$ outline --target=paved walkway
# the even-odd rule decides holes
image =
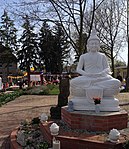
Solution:
[[[30,119],[30,120],[35,117],[42,115],[40,114],[45,112],[45,113],[49,114],[50,108],[52,106],[58,105],[57,104],[58,97],[56,96],[46,96],[28,95],[24,95],[19,97],[15,100],[8,103],[7,104],[0,107],[0,148],[2,149],[2,147],[1,147],[5,139],[6,138],[7,138],[13,129],[17,127],[20,123],[22,121],[26,119]],[[8,149],[10,148],[5,148]]]

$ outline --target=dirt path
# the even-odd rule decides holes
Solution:
[[[40,114],[45,112],[45,113],[49,114],[50,108],[51,106],[55,106],[57,103],[57,96],[46,96],[28,95],[24,95],[19,97],[13,101],[12,101],[1,107],[0,108],[0,147],[6,137],[10,134],[13,129],[17,127],[20,123],[22,121],[26,119],[31,119],[33,118],[42,115]]]

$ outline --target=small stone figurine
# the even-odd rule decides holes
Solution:
[[[55,123],[53,123],[50,127],[50,129],[51,135],[56,136],[58,135],[59,131],[59,126]]]
[[[49,117],[45,114],[47,113],[42,113],[40,117],[39,118],[41,122],[47,122],[48,118]]]
[[[68,103],[68,110],[69,112],[73,112],[74,111],[73,107],[73,103],[74,102],[70,101]]]
[[[110,132],[109,135],[109,141],[115,143],[119,142],[120,132],[116,129],[113,128]]]

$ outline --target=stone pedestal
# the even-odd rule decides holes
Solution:
[[[122,129],[127,128],[128,116],[127,112],[123,110],[121,110],[118,112],[105,112],[95,113],[95,111],[75,111],[71,112],[67,111],[67,106],[63,107],[62,106],[61,117],[62,119],[70,128],[75,129],[85,129],[89,131],[109,131],[114,128],[119,130]]]
[[[95,107],[94,100],[88,99],[85,98],[87,97],[75,97],[69,100],[73,102],[73,109],[77,111],[77,110],[82,111],[94,111],[95,109]],[[100,107],[100,111],[107,112],[107,111],[110,112],[115,112],[120,111],[119,100],[113,97],[104,97],[101,101]],[[99,97],[98,95],[97,97]]]

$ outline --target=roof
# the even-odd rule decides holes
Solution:
[[[119,67],[115,67],[115,69],[126,69],[128,67],[126,66],[117,66]]]
[[[8,49],[0,43],[0,53],[4,52],[4,51]]]
[[[9,58],[7,59],[12,59],[13,61],[17,61],[17,60],[16,56],[12,53],[11,54],[11,50],[0,43],[0,62],[1,60],[7,58],[5,59]]]

